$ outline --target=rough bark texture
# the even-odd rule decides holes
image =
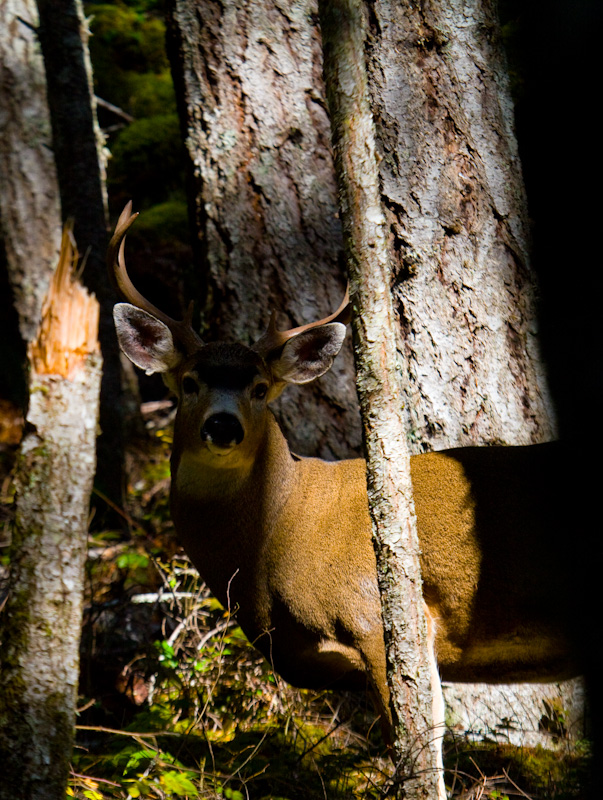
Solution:
[[[249,341],[257,339],[267,325],[270,309],[283,310],[280,327],[290,327],[320,318],[337,307],[343,295],[343,269],[339,262],[342,244],[331,153],[329,124],[323,92],[320,41],[315,24],[316,4],[307,0],[293,4],[268,0],[209,2],[194,0],[172,0],[170,13],[171,58],[192,169],[200,261],[206,273],[209,338]],[[331,458],[360,453],[361,438],[354,384],[350,344],[331,372],[314,387],[287,390],[276,411],[294,451]]]
[[[2,768],[0,799],[64,800],[75,721],[75,707],[79,670],[79,647],[89,504],[94,469],[101,363],[97,348],[98,304],[70,279],[71,262],[67,242],[51,288],[39,336],[29,349],[32,372],[27,432],[22,443],[15,479],[17,493],[8,596],[1,620],[2,660],[0,671],[0,761]]]
[[[38,23],[37,10],[34,0],[1,0],[0,5],[0,232],[9,280],[19,321],[19,332],[25,342],[31,341],[37,330],[41,308],[58,255],[60,243],[60,213],[56,172],[51,147],[51,133],[46,96],[44,66],[35,29]]]
[[[430,798],[437,796],[437,749],[434,744],[431,684],[417,532],[410,474],[410,458],[403,410],[401,406],[401,366],[397,354],[397,328],[390,289],[391,275],[385,218],[381,206],[373,120],[370,107],[365,59],[366,11],[363,0],[323,0],[319,2],[324,51],[324,70],[331,118],[340,203],[354,317],[356,371],[367,463],[368,493],[382,604],[392,710],[396,729],[396,758],[404,785],[403,797]]]
[[[448,729],[463,739],[492,741],[511,744],[518,747],[543,747],[567,752],[570,745],[584,739],[585,726],[584,715],[584,683],[580,680],[557,683],[532,685],[526,684],[495,685],[481,684],[449,684],[445,685],[446,719]]]
[[[524,444],[553,438],[555,425],[536,338],[535,278],[531,269],[527,207],[513,124],[513,113],[495,3],[479,0],[413,4],[376,0],[370,3],[372,35],[369,62],[371,94],[377,129],[383,202],[388,210],[392,249],[397,258],[397,297],[404,338],[404,354],[410,370],[406,399],[410,426],[418,447],[433,449],[476,443]]]
[[[48,97],[52,126],[52,145],[57,167],[63,220],[74,219],[74,235],[82,253],[86,253],[86,267],[83,278],[88,288],[95,293],[101,307],[99,335],[104,365],[102,383],[100,424],[102,433],[98,442],[99,468],[96,485],[115,502],[121,504],[123,497],[123,413],[120,356],[112,316],[112,308],[116,298],[106,270],[105,257],[108,240],[108,221],[104,183],[104,156],[97,121],[87,44],[88,33],[80,0],[37,0],[40,18],[39,36],[46,66]]]

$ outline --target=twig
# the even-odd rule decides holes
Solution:
[[[130,527],[143,533],[147,532],[125,511],[115,503],[106,495],[101,491],[96,488],[93,488],[93,493],[97,495],[104,502],[124,519]]]
[[[76,725],[76,730],[82,730],[100,732],[117,735],[126,736],[137,739],[154,738],[161,736],[172,737],[181,737],[182,734],[172,731],[165,730],[152,732],[135,732],[110,728],[103,726]]]
[[[510,777],[507,771],[503,767],[503,773],[506,779],[521,795],[529,800],[533,799],[519,787]]]
[[[203,647],[212,637],[225,631],[231,622],[230,618],[220,622],[215,628],[204,634],[196,646],[197,651],[200,652]]]
[[[71,768],[70,773],[73,778],[78,778],[82,780],[97,783],[103,783],[117,788],[121,788],[119,784],[109,780],[97,777],[94,777],[81,774],[75,772]]]
[[[143,593],[130,596],[130,601],[135,604],[149,604],[167,602],[183,599],[194,599],[198,598],[198,592],[184,592],[172,591],[166,592],[162,590],[160,592],[150,593]],[[197,611],[194,613],[202,613],[201,611]]]
[[[95,95],[95,99],[97,104],[98,105],[114,114],[119,117],[130,123],[135,121],[135,118],[117,106],[105,100],[97,95]]]

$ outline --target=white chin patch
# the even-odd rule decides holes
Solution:
[[[214,455],[221,456],[225,456],[229,454],[234,450],[235,444],[224,447],[225,446],[219,446],[211,441],[209,439],[206,443],[209,451]]]

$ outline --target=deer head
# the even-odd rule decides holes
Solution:
[[[287,330],[277,330],[274,312],[265,333],[250,347],[237,343],[204,343],[192,327],[192,302],[182,320],[174,320],[152,304],[137,291],[127,273],[124,250],[126,233],[136,218],[129,203],[122,212],[108,249],[108,265],[117,287],[129,302],[117,304],[114,309],[114,318],[120,347],[130,360],[148,374],[161,373],[166,383],[178,396],[180,403],[179,415],[187,420],[187,431],[195,430],[209,456],[225,457],[238,448],[242,452],[257,445],[263,430],[262,419],[266,406],[278,396],[288,383],[305,384],[324,374],[331,366],[343,343],[350,309],[348,292],[338,310],[321,320]]]

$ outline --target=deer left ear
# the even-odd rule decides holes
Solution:
[[[164,373],[168,372],[177,366],[183,356],[175,346],[171,332],[165,324],[147,312],[127,303],[119,303],[114,306],[113,313],[118,340],[120,348],[135,365],[145,370],[148,375],[155,372]]]
[[[273,373],[276,379],[284,382],[298,384],[305,384],[319,377],[329,370],[341,348],[346,334],[346,326],[340,323],[330,323],[325,325],[307,330],[290,339],[284,346],[280,356],[271,365]]]

